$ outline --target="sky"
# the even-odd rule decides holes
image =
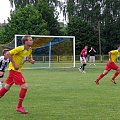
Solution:
[[[10,15],[10,8],[11,10],[9,0],[0,0],[0,23],[4,23],[4,19],[7,23],[7,19]]]
[[[0,23],[4,23],[4,19],[6,23],[9,16],[10,18],[10,11],[11,9],[9,0],[0,0]],[[63,22],[64,21],[62,12],[59,17],[59,21],[61,22],[62,21]],[[66,0],[59,0],[63,2],[64,1]]]

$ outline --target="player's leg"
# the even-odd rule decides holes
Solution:
[[[3,78],[0,78],[0,90],[2,88]]]
[[[14,82],[16,85],[20,85],[20,90],[19,94],[18,98],[19,96],[18,100],[18,104],[16,108],[16,111],[21,113],[26,114],[29,112],[23,108],[25,107],[22,106],[22,104],[23,102],[27,92],[28,86],[21,72],[12,71],[14,72]]]
[[[25,114],[29,112],[23,108],[22,104],[26,95],[28,87],[29,86],[25,83],[26,84],[21,85],[21,88],[19,94],[18,104],[16,110],[18,112],[24,113]]]
[[[92,56],[89,57],[89,63],[90,61],[89,67],[92,63]]]
[[[81,72],[83,71],[83,64],[77,69]]]
[[[100,80],[111,70],[111,64],[109,60],[106,65],[106,67],[103,73],[99,75],[95,82],[96,82],[97,86],[98,85]]]
[[[115,78],[120,74],[118,73],[120,72],[116,71],[113,76],[111,80],[115,85],[116,83]]]
[[[81,59],[82,66],[80,68],[82,73],[85,73],[86,59],[87,58],[83,57]]]
[[[120,68],[114,63],[113,62],[112,68],[113,70],[117,70],[116,71],[113,76],[111,80],[114,84],[116,84],[115,79],[119,74],[120,72]]]
[[[93,62],[94,66],[96,66],[95,61],[95,56],[93,56]]]
[[[0,90],[2,88],[2,84],[4,80],[3,78],[4,74],[4,72],[0,71]]]
[[[84,56],[83,60],[84,58],[83,67],[82,71],[83,69],[83,73],[87,73],[85,71],[86,63],[87,61],[85,57]]]
[[[0,93],[0,98],[4,96],[6,92],[10,89],[12,85],[6,84],[5,85],[5,86],[1,88]]]
[[[85,69],[86,63],[83,64],[83,70],[82,68],[83,73],[85,73]]]
[[[81,72],[83,71],[83,59],[84,58],[80,57],[80,61],[82,65],[77,69]]]
[[[1,88],[0,93],[0,98],[4,96],[6,92],[10,89],[13,84],[13,80],[11,76],[12,76],[10,71],[9,70],[9,74],[5,82],[6,82],[5,86]]]
[[[97,86],[98,85],[100,80],[109,72],[108,70],[104,70],[104,72],[98,76],[98,77],[95,82],[96,82]]]

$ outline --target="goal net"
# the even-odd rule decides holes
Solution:
[[[32,36],[34,42],[33,43],[32,47],[33,53],[33,57],[36,61],[37,62],[33,65],[28,63],[24,65],[24,68],[66,68],[75,67],[75,36],[49,36],[35,35],[31,35],[31,38]],[[21,38],[25,35],[15,35],[15,47],[22,45]]]

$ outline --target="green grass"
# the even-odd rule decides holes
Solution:
[[[51,69],[29,70],[23,70],[23,73],[29,86],[28,92],[23,104],[25,108],[29,111],[29,114],[25,115],[20,114],[15,111],[16,106],[17,104],[19,89],[20,88],[14,85],[11,89],[4,97],[0,99],[0,120],[119,120],[120,118],[120,80],[119,82],[120,76],[118,76],[116,80],[117,84],[115,85],[111,83],[110,79],[115,71],[110,71],[110,73],[101,80],[99,86],[96,86],[94,82],[98,75],[103,72],[105,65],[106,64],[97,64],[97,66],[96,67],[92,66],[91,67],[87,66],[86,71],[88,73],[84,74],[80,73],[77,68],[65,69]]]

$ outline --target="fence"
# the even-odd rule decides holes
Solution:
[[[109,55],[103,55],[99,56],[101,55],[97,55],[95,56],[96,62],[105,62],[109,59]],[[80,61],[80,56],[78,55],[76,55],[76,62],[79,61]],[[89,60],[89,55],[88,58]],[[89,62],[89,61],[88,60],[88,62]]]
[[[62,62],[72,62],[73,60],[73,56],[65,56],[61,55],[63,56],[51,56],[51,61],[55,62],[59,62],[57,63]],[[103,55],[101,56],[99,55],[94,56],[96,57],[96,62],[105,62],[109,59],[109,55]],[[36,61],[47,62],[49,61],[49,56],[33,56]],[[78,55],[75,56],[75,61],[78,62],[80,61],[80,56]],[[89,60],[89,55],[88,58]]]

